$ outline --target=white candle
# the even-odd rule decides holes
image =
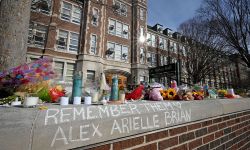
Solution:
[[[98,102],[98,92],[93,92],[95,93],[92,93],[91,97],[92,95],[92,101],[93,103]]]
[[[69,98],[67,97],[61,97],[60,101],[60,105],[64,106],[69,104]]]
[[[81,97],[74,97],[73,104],[76,105],[80,105],[81,103]]]
[[[119,101],[120,99],[122,104],[123,103],[125,102],[125,93],[120,93],[119,96]]]
[[[89,96],[85,96],[84,99],[84,104],[89,105],[91,105],[91,99],[93,99]]]

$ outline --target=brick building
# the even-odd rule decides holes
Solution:
[[[149,82],[149,68],[174,63],[185,58],[185,43],[177,32],[173,33],[168,28],[164,29],[162,25],[158,24],[152,27],[147,25],[147,0],[85,0],[84,5],[71,0],[49,0],[43,1],[35,0],[31,7],[31,16],[29,34],[29,45],[27,53],[27,60],[31,61],[40,57],[41,55],[53,57],[53,64],[58,75],[57,80],[63,83],[72,83],[73,73],[75,69],[83,71],[84,83],[91,81],[99,81],[101,73],[105,73],[109,84],[112,74],[119,74],[119,85],[133,85],[137,84],[141,81]],[[221,77],[220,83],[216,80],[218,76],[208,79],[209,84],[213,82],[221,86],[227,87],[232,85],[234,74],[224,80],[226,74],[231,74],[235,71],[232,69],[230,73],[224,73],[224,78]],[[189,82],[184,66],[184,61],[181,62],[181,80],[184,84]],[[165,77],[157,78],[155,80],[166,84],[170,82],[173,77]],[[79,39],[81,44],[79,45]]]

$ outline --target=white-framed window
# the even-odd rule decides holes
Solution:
[[[59,81],[63,81],[64,71],[64,62],[56,61],[54,63],[54,69],[56,74],[56,78],[55,79]]]
[[[128,46],[112,42],[108,42],[107,44],[107,48],[108,54],[106,53],[108,59],[113,59],[119,61],[127,61],[128,59],[128,48],[129,50]]]
[[[168,57],[164,56],[164,65],[167,65],[168,63],[167,58]]]
[[[42,49],[45,45],[45,40],[47,32],[47,26],[42,25],[32,22],[29,25],[29,29],[28,42],[29,46],[41,47]]]
[[[140,48],[140,63],[143,64],[144,64],[145,60],[145,52],[144,48]]]
[[[128,39],[129,37],[129,27],[128,25],[121,22],[113,19],[109,19],[108,32],[110,34],[118,36],[124,38]]]
[[[114,11],[120,15],[127,16],[127,5],[123,3],[118,1],[114,1],[113,9],[116,10]]]
[[[79,36],[79,35],[75,33],[70,33],[70,37],[69,48],[70,51],[78,51],[78,42],[79,38],[78,40]]]
[[[164,50],[167,50],[167,41],[168,40],[164,39]]]
[[[78,50],[78,45],[79,35],[78,33],[68,32],[70,31],[59,30],[57,41],[57,46],[58,50],[68,51],[71,52],[77,52]]]
[[[163,66],[164,64],[164,56],[161,55],[160,58],[160,65]]]
[[[98,26],[99,14],[99,10],[97,8],[93,8],[92,13],[92,17],[91,24],[95,26]]]
[[[151,34],[149,33],[147,33],[147,38],[146,36],[147,41],[147,45],[151,46],[152,44]]]
[[[116,21],[111,19],[109,19],[109,23],[108,30],[110,34],[114,34],[115,36],[116,32]]]
[[[155,35],[152,34],[151,37],[152,43],[152,47],[155,47],[156,39]]]
[[[96,54],[97,44],[97,35],[92,34],[91,37],[90,50],[91,55],[92,54]]]
[[[176,53],[177,53],[177,43],[174,42],[173,45],[173,52]]]
[[[149,66],[156,66],[157,65],[156,54],[154,53],[147,53],[147,61]]]
[[[117,60],[121,60],[122,46],[123,45],[117,44],[115,46],[115,58],[113,59]]]
[[[122,46],[122,51],[121,60],[125,60],[125,62],[128,58],[128,47],[126,46]]]
[[[163,38],[159,37],[159,48],[164,49],[164,43]]]
[[[95,71],[93,70],[87,70],[87,81],[94,82],[95,80]]]
[[[108,41],[107,48],[108,53],[105,54],[109,57],[107,58],[111,58],[114,59],[115,47],[115,43],[109,42]]]
[[[142,8],[140,8],[140,14],[139,12],[140,16],[140,20],[144,20],[144,9]]]
[[[186,47],[184,45],[182,48],[182,53],[185,57],[186,55]]]
[[[122,23],[117,21],[116,24],[116,36],[117,36],[121,37],[122,35]]]
[[[75,67],[75,63],[73,63],[65,61],[61,61],[55,60],[54,63],[54,69],[56,73],[56,78],[54,79],[58,81],[71,82],[72,84],[74,72]]]
[[[73,23],[80,24],[81,14],[81,9],[80,7],[64,1],[63,0],[61,8],[61,12],[60,16],[62,20],[68,21]]]
[[[73,77],[74,73],[75,65],[74,63],[67,63],[66,69],[66,73],[65,80],[67,82],[72,82],[73,81]]]
[[[170,41],[170,43],[169,47],[171,52],[174,52],[174,46],[172,41]]]
[[[49,15],[51,12],[52,3],[51,0],[41,0],[43,1],[39,0],[32,0],[31,5],[31,10],[34,11],[43,13]]]

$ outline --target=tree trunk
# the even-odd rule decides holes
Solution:
[[[13,67],[25,63],[26,59],[28,33],[30,14],[30,10],[31,0],[0,0],[0,71],[2,71]]]

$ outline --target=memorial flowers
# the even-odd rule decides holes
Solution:
[[[160,90],[160,92],[164,100],[174,100],[176,98],[177,94],[176,90],[174,88],[170,88],[166,90]]]

